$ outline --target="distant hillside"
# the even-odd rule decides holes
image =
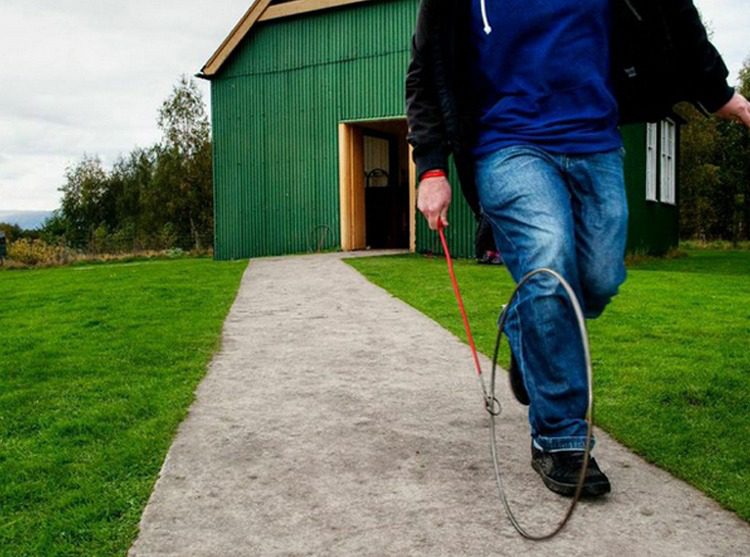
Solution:
[[[0,222],[3,222],[19,226],[24,229],[33,230],[41,227],[45,220],[52,215],[53,211],[0,211]]]

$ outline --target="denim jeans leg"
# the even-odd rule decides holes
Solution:
[[[576,246],[584,312],[586,318],[595,318],[601,315],[607,305],[618,292],[619,286],[627,279],[624,259],[627,240],[628,220],[628,208],[624,177],[624,148],[611,151],[569,158],[568,173],[572,184],[573,208],[577,239]]]
[[[481,205],[492,224],[495,237],[508,269],[517,283],[529,271],[544,267],[554,269],[569,281],[580,300],[581,296],[575,242],[575,224],[567,182],[559,159],[534,146],[515,146],[501,149],[481,157],[476,162],[476,181]],[[579,449],[585,447],[587,394],[588,389],[582,345],[574,314],[561,285],[549,275],[536,275],[522,291],[510,308],[505,330],[525,381],[530,398],[529,417],[532,438],[544,450]]]

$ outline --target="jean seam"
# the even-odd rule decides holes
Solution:
[[[534,439],[544,452],[553,452],[557,450],[583,450],[586,445],[586,436],[573,436],[553,437],[541,435],[537,435]],[[592,449],[595,447],[596,441],[595,437],[592,432],[590,448]]]

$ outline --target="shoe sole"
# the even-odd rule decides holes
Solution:
[[[567,497],[574,496],[577,484],[572,484],[559,482],[547,476],[536,462],[532,460],[532,468],[539,474],[547,488],[554,492]],[[597,497],[605,494],[611,492],[611,485],[607,482],[595,482],[593,483],[584,484],[581,493],[581,497]]]

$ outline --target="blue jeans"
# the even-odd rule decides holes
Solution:
[[[482,209],[490,220],[497,245],[512,277],[517,283],[527,272],[547,266],[562,275],[575,291],[586,318],[598,318],[626,278],[624,255],[627,237],[628,211],[623,172],[624,149],[584,155],[553,154],[534,146],[520,145],[500,149],[480,156],[475,162],[477,188]],[[583,349],[575,315],[562,286],[551,275],[543,274],[530,279],[509,308],[505,331],[530,397],[529,418],[532,439],[537,446],[547,451],[580,449],[585,447],[587,394],[588,390]]]

